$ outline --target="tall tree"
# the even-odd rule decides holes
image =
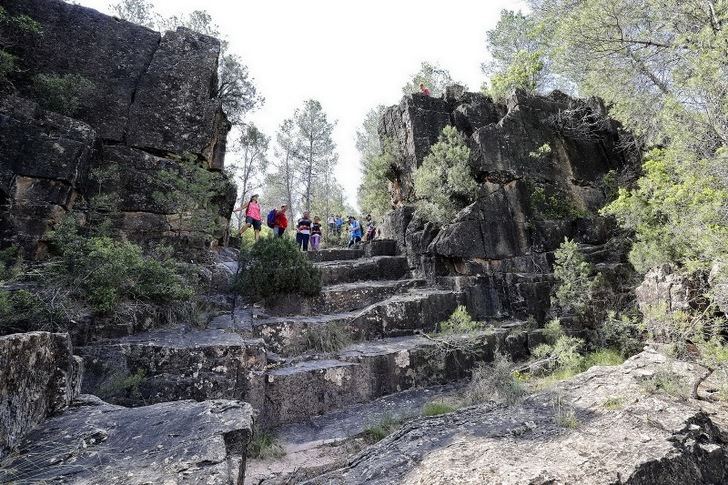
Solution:
[[[330,122],[319,101],[309,98],[294,114],[294,121],[296,129],[296,140],[295,149],[296,165],[301,191],[301,201],[304,210],[311,208],[316,186],[321,183],[330,184],[333,176],[333,168],[338,158],[332,136],[335,122]]]
[[[155,12],[154,7],[150,0],[122,0],[114,4],[110,5],[112,12],[120,18],[136,24],[144,26],[151,29],[156,29],[160,18]]]
[[[411,79],[402,88],[403,94],[408,94],[420,92],[419,84],[423,83],[430,89],[432,96],[439,96],[445,93],[445,88],[449,85],[455,84],[449,71],[443,68],[438,63],[422,62],[419,71],[412,75]]]
[[[356,133],[356,147],[361,156],[362,182],[358,189],[359,205],[363,213],[371,213],[378,221],[391,207],[389,188],[389,177],[392,171],[392,167],[396,162],[396,149],[393,143],[386,143],[384,148],[380,141],[378,130],[379,121],[384,111],[385,107],[381,105],[372,109],[367,113],[361,126]]]
[[[234,149],[235,158],[231,168],[238,182],[239,200],[239,205],[245,203],[251,195],[260,188],[262,181],[262,176],[266,173],[268,160],[267,155],[270,139],[252,123],[244,126]],[[240,230],[244,221],[244,214],[238,211],[235,215],[237,228]]]
[[[276,135],[276,145],[272,162],[273,171],[267,174],[264,185],[265,197],[274,207],[284,203],[288,204],[288,214],[295,214],[295,205],[298,183],[296,171],[296,128],[293,119],[286,119],[281,124]]]

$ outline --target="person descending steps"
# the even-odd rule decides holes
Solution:
[[[245,212],[245,224],[241,229],[239,233],[241,237],[248,228],[253,227],[254,231],[255,241],[257,242],[260,237],[260,232],[262,227],[261,210],[258,200],[258,193],[251,196],[250,200],[241,207],[235,210],[234,212]]]

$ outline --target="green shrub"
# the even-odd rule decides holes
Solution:
[[[539,147],[534,151],[529,152],[529,157],[536,160],[540,159],[545,158],[551,155],[552,149],[549,143],[545,143]]]
[[[549,220],[554,219],[559,219],[583,217],[587,216],[588,212],[577,207],[569,195],[558,191],[547,193],[546,189],[542,187],[534,187],[531,191],[529,200],[532,213],[538,218]]]
[[[20,274],[22,270],[22,258],[17,247],[11,246],[0,251],[0,282],[12,279]]]
[[[435,416],[445,414],[452,412],[456,410],[456,408],[446,403],[442,402],[429,402],[424,405],[422,411],[422,416]]]
[[[332,325],[320,324],[318,325],[309,325],[304,334],[305,348],[300,350],[314,350],[318,352],[327,353],[335,352],[349,345],[352,341],[351,335],[345,326],[333,324]]]
[[[36,330],[56,331],[63,328],[64,318],[58,308],[53,308],[37,294],[32,291],[23,289],[11,291],[0,289],[0,333],[5,334],[31,331]]]
[[[440,322],[439,327],[440,332],[445,333],[465,333],[480,330],[483,328],[483,324],[472,319],[466,307],[461,305],[457,307],[450,317],[446,321]]]
[[[194,294],[192,289],[183,279],[178,272],[179,266],[171,256],[171,251],[159,247],[155,257],[145,256],[139,246],[128,241],[117,241],[105,236],[86,238],[79,235],[73,219],[67,218],[51,236],[61,255],[61,264],[54,267],[55,276],[59,279],[80,298],[87,301],[97,313],[111,313],[122,300],[156,303],[166,303],[190,299]]]
[[[390,416],[385,415],[379,422],[368,427],[364,430],[363,435],[364,438],[367,443],[372,444],[382,440],[388,436],[400,427],[401,421]]]
[[[34,92],[41,107],[48,110],[57,112],[67,116],[74,116],[79,110],[81,101],[94,87],[93,83],[81,75],[75,74],[56,75],[52,74],[39,74],[33,77]]]
[[[516,89],[521,89],[531,92],[535,92],[538,80],[544,67],[544,63],[542,57],[543,53],[539,51],[533,52],[529,52],[525,50],[518,50],[514,55],[510,65],[506,68],[499,72],[494,73],[491,78],[491,85],[487,93],[493,98],[498,101],[502,101]]]
[[[690,395],[690,383],[682,376],[674,372],[665,370],[659,370],[652,375],[640,381],[641,387],[649,394],[663,393],[681,399],[688,399]]]
[[[552,306],[559,312],[566,315],[570,314],[583,318],[593,317],[595,312],[594,303],[596,293],[602,283],[602,278],[600,274],[595,272],[591,264],[587,262],[574,241],[566,238],[555,253],[554,276],[557,283],[552,298]]]
[[[265,431],[257,431],[248,445],[248,457],[258,459],[277,459],[286,455],[285,451],[276,438],[272,433]]]
[[[417,198],[417,210],[420,216],[426,220],[441,225],[447,224],[452,221],[458,211],[474,200],[477,194],[478,185],[471,172],[469,162],[470,150],[465,143],[463,136],[453,126],[446,126],[443,130],[437,143],[432,146],[429,154],[414,174],[414,186]]]
[[[522,383],[515,377],[512,363],[507,356],[496,352],[494,362],[489,365],[481,365],[473,370],[470,382],[464,394],[464,404],[471,405],[493,400],[500,401],[510,405],[519,401],[526,393]]]
[[[319,293],[321,288],[321,276],[320,272],[299,249],[294,241],[286,238],[273,238],[259,240],[240,257],[244,267],[240,273],[237,285],[242,294],[252,297],[263,298],[281,294],[292,294],[315,295]]]

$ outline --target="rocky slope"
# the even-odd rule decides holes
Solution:
[[[651,349],[616,367],[596,367],[547,391],[530,396],[523,403],[510,407],[489,403],[440,416],[416,420],[352,459],[347,467],[307,482],[313,484],[447,484],[451,483],[552,484],[719,484],[728,482],[728,423],[725,404],[715,405],[650,391],[650,383],[665,375],[674,376],[686,389],[698,370],[689,364],[672,361]]]
[[[576,100],[557,92],[547,96],[536,96],[517,91],[502,105],[479,93],[468,93],[452,86],[444,98],[432,98],[417,94],[405,96],[400,104],[386,109],[380,123],[380,138],[394,140],[399,149],[399,158],[390,187],[394,209],[383,227],[384,236],[395,238],[405,251],[411,264],[430,279],[446,276],[465,276],[459,280],[471,287],[472,308],[477,318],[534,318],[543,320],[549,308],[553,254],[565,237],[576,240],[599,268],[616,276],[627,269],[623,265],[625,253],[610,221],[598,216],[597,212],[614,193],[618,182],[623,185],[632,181],[640,157],[629,147],[631,140],[607,114],[599,100]],[[442,230],[415,217],[414,207],[413,172],[420,166],[445,125],[453,125],[464,135],[471,152],[470,166],[480,186],[477,200],[460,212],[454,220]]]
[[[58,0],[6,0],[2,6],[12,15],[26,14],[40,23],[42,33],[14,48],[22,67],[12,80],[18,93],[0,103],[0,222],[0,244],[18,243],[30,256],[43,254],[45,232],[69,212],[86,215],[89,201],[95,196],[108,196],[116,205],[113,215],[114,225],[136,241],[201,239],[209,241],[222,235],[186,225],[186,218],[178,218],[178,202],[163,204],[153,194],[170,190],[159,175],[163,171],[176,171],[182,158],[193,160],[216,172],[223,169],[226,137],[230,128],[217,95],[218,40],[182,28],[163,34]],[[34,76],[79,74],[91,82],[72,118],[45,111],[35,103]],[[235,194],[232,184],[221,174],[213,189],[213,200],[222,228],[230,213]],[[0,32],[6,39],[14,32]]]

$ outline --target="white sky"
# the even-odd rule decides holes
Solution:
[[[486,59],[485,32],[494,26],[502,9],[524,9],[524,2],[513,0],[259,0],[153,0],[158,12],[164,15],[184,13],[198,9],[207,9],[229,38],[231,50],[239,54],[247,65],[259,91],[267,98],[264,107],[247,118],[273,139],[277,126],[308,98],[319,99],[331,120],[338,120],[334,138],[340,155],[337,177],[346,190],[350,202],[354,205],[360,177],[358,154],[354,146],[355,132],[369,109],[379,104],[397,104],[401,97],[401,87],[418,69],[422,61],[436,62],[450,71],[454,79],[464,83],[474,90],[484,81],[479,65]],[[109,0],[76,0],[81,4],[108,13]]]

